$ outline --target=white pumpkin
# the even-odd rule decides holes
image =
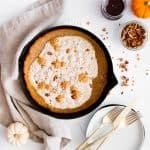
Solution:
[[[12,124],[8,126],[7,131],[7,139],[10,144],[17,145],[21,145],[26,143],[29,137],[29,132],[27,127],[21,123],[19,122],[15,122],[17,123],[12,123]]]

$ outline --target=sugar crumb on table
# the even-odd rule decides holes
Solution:
[[[148,69],[145,70],[145,75],[148,76],[149,74],[149,72],[150,70]]]
[[[107,31],[105,27],[101,30],[104,32],[106,32]]]
[[[140,59],[140,55],[138,54],[136,54],[136,58],[138,62]]]
[[[122,90],[120,94],[123,95],[124,93]]]
[[[128,67],[129,61],[127,60],[122,59],[124,58],[120,58],[116,59],[119,60],[119,64],[118,65],[121,72],[127,72],[128,71]]]
[[[102,39],[102,40],[106,41],[105,40],[109,39],[109,35],[108,37],[109,31],[108,33],[107,28],[103,27],[101,30],[101,32],[104,32],[101,34],[100,35]]]
[[[127,76],[123,75],[121,77],[121,81],[120,85],[123,87],[126,86],[124,87],[129,86],[129,78]]]
[[[90,25],[90,21],[88,21],[87,20],[86,25]]]

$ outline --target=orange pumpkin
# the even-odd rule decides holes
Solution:
[[[150,0],[132,0],[131,5],[132,5],[132,9],[134,13],[137,17],[144,18],[150,18]]]

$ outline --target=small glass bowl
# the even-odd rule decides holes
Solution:
[[[113,16],[108,13],[107,14],[106,7],[107,5],[109,0],[101,0],[101,12],[103,16],[107,19],[112,20],[117,20],[121,18],[124,14],[127,4],[126,5],[126,0],[122,0],[124,4],[124,8],[122,12],[118,15],[117,16]]]
[[[140,22],[138,21],[132,20],[134,21],[129,21],[124,24],[121,28],[120,33],[120,40],[123,46],[129,50],[135,51],[138,50],[142,49],[145,45],[148,40],[148,32],[147,27]],[[122,39],[121,35],[123,30],[127,25],[132,24],[134,24],[132,23],[138,24],[143,27],[143,28],[145,31],[145,38],[143,44],[139,46],[134,48],[130,47],[129,47],[125,44],[124,43],[122,40]]]

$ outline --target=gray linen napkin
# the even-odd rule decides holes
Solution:
[[[33,138],[40,139],[44,139],[45,145],[45,149],[50,150],[58,150],[65,145],[66,145],[71,137],[69,125],[67,122],[64,127],[64,120],[56,119],[43,114],[35,110],[26,97],[21,89],[21,85],[19,84],[18,75],[18,59],[20,54],[23,47],[36,33],[49,26],[56,21],[56,19],[60,16],[63,4],[63,0],[37,0],[34,4],[30,6],[19,16],[14,18],[0,27],[0,57],[1,71],[0,94],[0,122],[7,126],[12,121],[19,121],[25,124],[29,129]],[[29,33],[32,31],[31,36]],[[24,38],[27,36],[29,38]],[[11,113],[12,119],[10,116]]]

